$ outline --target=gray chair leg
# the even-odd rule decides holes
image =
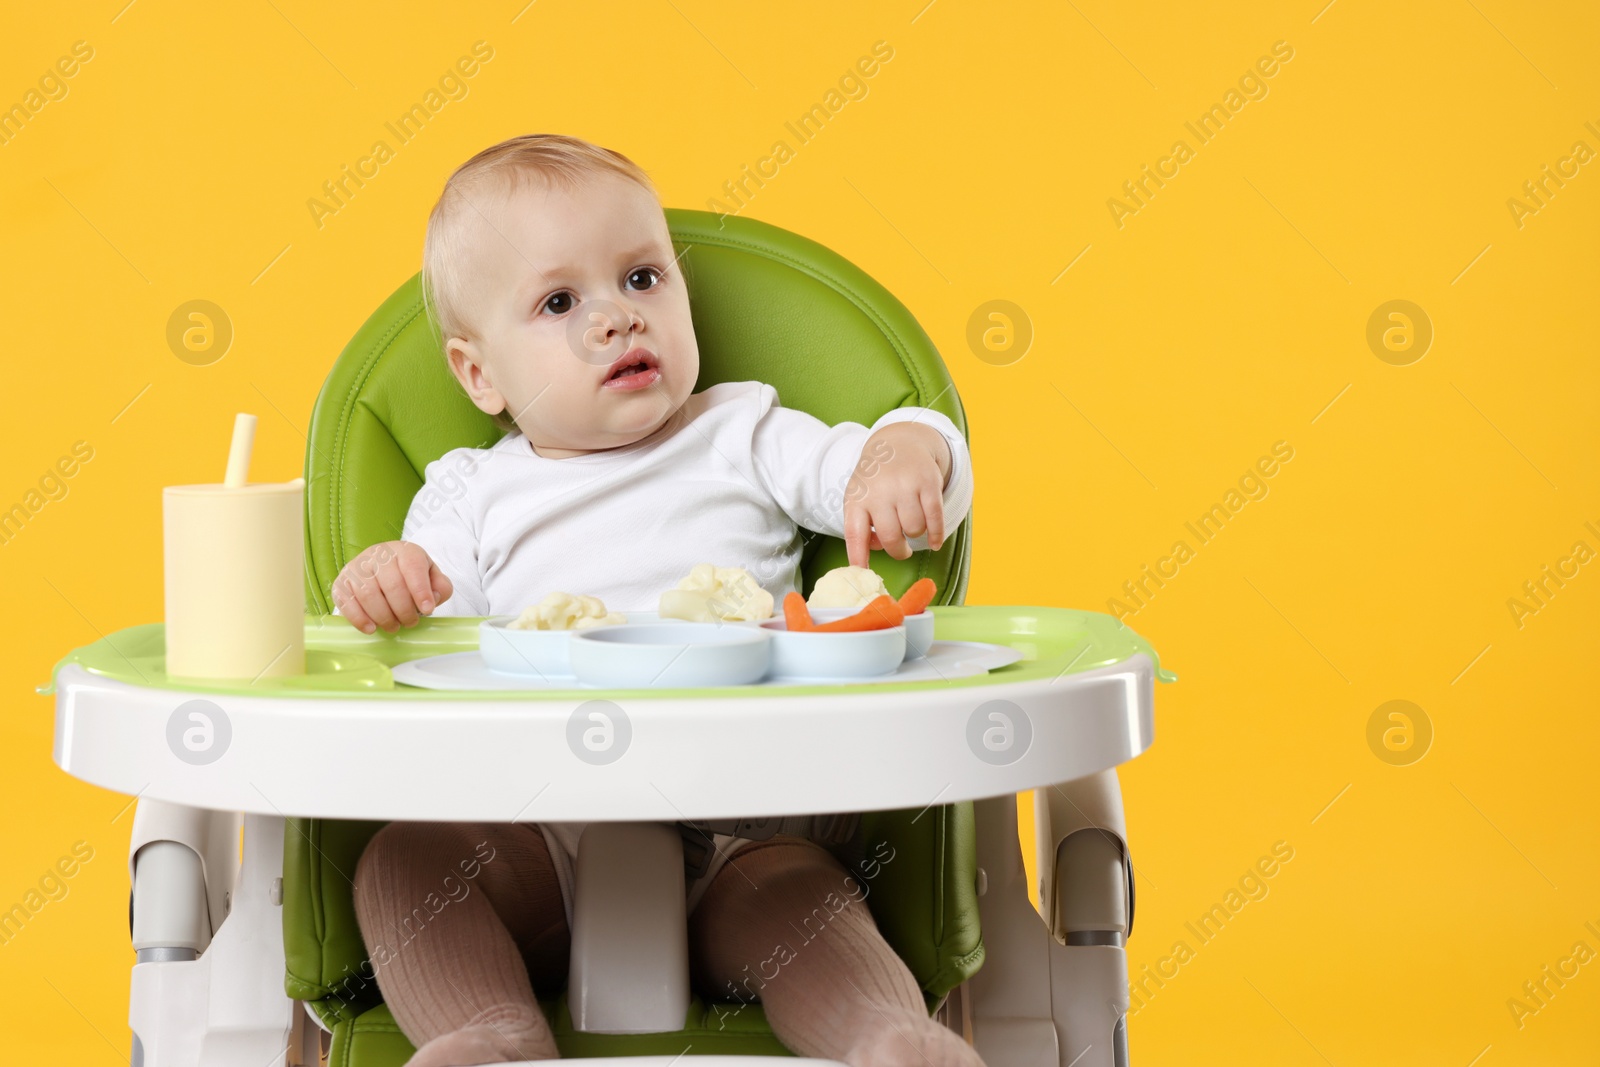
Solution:
[[[215,1067],[243,1063],[281,1063],[289,1048],[296,1006],[284,993],[281,897],[284,821],[283,817],[206,812],[142,798],[132,837],[133,902],[132,924],[136,958],[130,979],[129,1024],[135,1035],[135,1062],[164,1067]],[[239,862],[237,829],[242,823],[244,857]]]
[[[975,809],[981,894],[979,902],[986,954],[985,966],[969,981],[973,1044],[988,1067],[1125,1067],[1128,1061],[1124,1018],[1128,1007],[1127,965],[1123,943],[1132,919],[1118,785],[1113,771],[1037,790],[1041,840],[1049,844],[1041,871],[1045,891],[1041,898],[1049,926],[1029,902],[1017,833],[1015,797],[1005,796],[977,801]]]
[[[1126,1012],[1129,1006],[1125,944],[1132,927],[1134,898],[1120,788],[1114,769],[1035,791],[1036,841],[1041,909],[1048,920],[1053,942],[1060,948],[1052,951],[1056,983],[1069,990],[1065,1017],[1059,1009],[1055,1020],[1076,1043],[1095,1046],[1079,1067],[1100,1063],[1122,1067],[1127,1064]]]

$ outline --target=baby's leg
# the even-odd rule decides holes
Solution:
[[[749,845],[733,855],[706,890],[690,921],[690,952],[696,982],[705,994],[718,1000],[759,998],[775,1035],[798,1055],[842,1060],[854,1067],[983,1067],[980,1057],[959,1035],[929,1018],[917,981],[879,932],[863,898],[863,886],[832,855],[812,842],[783,836]]]
[[[418,1050],[405,1067],[439,1067],[556,1058],[560,1055],[533,992],[559,989],[566,977],[570,940],[559,885],[542,833],[534,824],[394,822],[380,830],[362,853],[354,875],[354,900],[359,927],[376,971],[378,986],[402,1031]]]

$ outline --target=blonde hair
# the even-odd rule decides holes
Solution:
[[[440,351],[450,337],[472,337],[464,265],[471,254],[469,236],[483,203],[496,196],[504,196],[530,181],[543,181],[574,189],[582,179],[612,173],[637,183],[659,201],[659,194],[645,171],[622,154],[575,137],[557,134],[525,134],[483,149],[456,169],[446,183],[427,221],[421,274],[424,303],[439,334]],[[496,424],[506,431],[517,429],[507,410],[494,416]]]

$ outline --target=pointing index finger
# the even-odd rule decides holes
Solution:
[[[864,506],[854,503],[846,504],[844,528],[849,565],[864,567],[868,565],[870,526],[869,516]]]

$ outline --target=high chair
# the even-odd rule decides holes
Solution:
[[[1149,669],[1105,676],[1104,716],[1132,740],[1086,739],[1081,764],[1095,771],[1036,791],[1040,917],[1027,902],[1012,799],[930,803],[919,809],[865,811],[851,841],[832,850],[847,868],[859,873],[875,850],[886,845],[897,858],[877,869],[868,902],[879,928],[921,985],[930,1012],[974,1042],[989,1067],[1078,1067],[1126,1063],[1127,974],[1123,945],[1133,919],[1133,884],[1114,766],[1149,742]],[[930,340],[906,308],[862,271],[815,242],[758,221],[669,208],[667,218],[689,288],[702,365],[696,391],[722,381],[758,379],[775,385],[782,403],[830,422],[868,423],[896,406],[921,405],[941,411],[966,433],[964,414],[949,374]],[[281,915],[284,975],[264,975],[297,1003],[295,1030],[280,1062],[399,1067],[414,1051],[382,1002],[354,914],[349,874],[382,821],[316,818],[291,810],[281,822],[282,878],[263,896],[228,898],[241,816],[186,808],[146,797],[139,802],[130,850],[135,938],[142,964],[217,955],[230,914]],[[305,466],[307,615],[329,616],[331,584],[346,562],[373,543],[397,539],[426,464],[455,447],[492,445],[501,431],[466,398],[447,370],[414,276],[383,302],[341,353],[315,403]],[[758,1007],[691,997],[681,1026],[640,1034],[575,1024],[571,988],[543,1004],[563,1056],[787,1055]],[[875,551],[870,562],[895,594],[925,575],[938,583],[937,605],[961,605],[967,585],[972,529],[970,515],[939,549],[900,561]],[[802,591],[847,559],[842,540],[805,532]],[[157,914],[173,913],[173,893],[198,902],[199,930],[188,940],[154,936]],[[244,817],[245,863],[272,864],[277,831]],[[629,886],[579,885],[595,907],[632,908]],[[327,632],[380,645],[395,638],[354,634],[342,620],[324,618]],[[135,1026],[155,995],[135,982]],[[260,952],[234,939],[225,952]],[[351,762],[366,759],[359,745],[342,754]],[[889,774],[897,753],[880,755]]]

